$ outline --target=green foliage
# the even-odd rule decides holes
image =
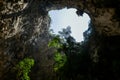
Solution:
[[[34,59],[28,58],[26,58],[24,59],[17,64],[16,68],[17,72],[17,76],[18,80],[30,80],[30,77],[28,75],[31,70],[31,69],[34,64]]]
[[[59,48],[63,45],[61,45],[59,36],[55,36],[49,43],[48,46],[50,47]]]
[[[56,52],[54,57],[55,63],[54,67],[54,71],[58,71],[61,67],[63,67],[67,60],[65,55],[60,54],[62,53]]]
[[[59,48],[60,49],[61,49],[63,45],[64,44],[61,44],[62,39],[60,39],[59,35],[57,35],[55,36],[54,34],[54,38],[49,42],[48,46],[50,47],[54,47],[53,48],[57,49],[57,50],[55,50],[54,55],[54,59],[55,63],[54,68],[55,73],[57,71],[62,67],[63,67],[66,62],[67,58],[66,60],[66,55],[65,55],[58,51]]]

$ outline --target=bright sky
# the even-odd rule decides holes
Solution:
[[[82,16],[78,16],[76,13],[76,9],[72,8],[69,9],[65,8],[64,9],[58,10],[53,10],[49,11],[49,15],[50,15],[52,22],[51,20],[51,25],[50,29],[53,29],[54,33],[57,34],[58,34],[58,31],[62,31],[62,29],[67,27],[70,26],[71,28],[72,33],[71,34],[76,40],[76,41],[80,42],[83,41],[83,32],[88,29],[88,25],[90,20],[89,16],[86,14],[83,15],[83,18]]]

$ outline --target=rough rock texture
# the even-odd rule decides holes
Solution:
[[[10,80],[10,76],[12,80],[13,80],[14,75],[12,74],[11,76],[12,71],[11,67],[13,67],[22,59],[29,56],[30,57],[34,58],[36,63],[37,63],[33,70],[32,79],[37,78],[34,80],[47,80],[49,79],[52,80],[52,78],[50,79],[50,76],[55,76],[53,73],[52,68],[53,62],[52,53],[53,55],[53,50],[48,48],[47,45],[50,39],[49,33],[50,21],[51,21],[49,16],[48,15],[48,11],[52,10],[61,9],[65,7],[70,8],[75,8],[86,13],[90,16],[93,27],[97,34],[97,35],[106,37],[113,36],[119,36],[120,34],[120,18],[119,13],[120,8],[119,3],[120,5],[120,0],[69,0],[4,0],[0,0],[0,57],[0,80]],[[93,49],[93,55],[96,55],[96,50],[100,48],[101,43],[99,43],[99,39],[94,39],[94,36],[91,40],[91,52]],[[97,40],[93,42],[92,40],[93,40]]]
[[[24,58],[29,56],[35,59],[35,63],[38,63],[36,67],[38,70],[42,70],[44,71],[39,71],[43,73],[47,73],[46,68],[50,68],[48,67],[54,63],[52,62],[51,61],[47,56],[51,55],[47,53],[50,52],[48,51],[53,52],[49,50],[47,46],[49,39],[48,31],[50,24],[50,20],[49,16],[44,14],[42,16],[42,12],[39,6],[40,1],[32,1],[25,3],[21,1],[12,2],[6,1],[4,1],[3,4],[3,10],[1,10],[1,14],[9,14],[6,16],[7,15],[2,15],[1,22],[0,20],[1,28],[1,33],[0,38],[1,36],[0,43],[1,44],[0,51],[1,49],[0,54],[1,55],[0,62],[0,79],[6,79],[11,76],[8,72],[10,72],[10,69],[16,65],[16,63]],[[39,72],[38,72],[34,72],[37,74],[38,73],[39,75]],[[51,70],[50,72],[52,72]],[[8,76],[6,76],[7,74]],[[10,78],[12,79],[14,78]],[[14,17],[11,17],[12,16]]]

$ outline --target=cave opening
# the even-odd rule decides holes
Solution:
[[[63,28],[67,28],[69,25],[71,28],[71,36],[73,36],[77,42],[80,42],[84,40],[83,33],[84,32],[87,30],[90,22],[90,18],[88,14],[84,13],[83,12],[83,16],[80,16],[75,13],[77,13],[77,9],[73,8],[68,8],[70,9],[65,8],[58,10],[50,10],[49,13],[50,19],[51,17],[50,30],[54,31],[53,32],[53,34],[58,34],[60,30],[61,32]]]

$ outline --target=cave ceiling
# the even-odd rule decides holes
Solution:
[[[14,0],[8,1],[10,0],[5,0],[3,4],[0,5],[2,6],[2,5],[4,6],[2,10],[1,8],[1,21],[7,18],[8,20],[8,18],[19,17],[17,16],[22,17],[27,16],[27,14],[31,16],[33,15],[37,15],[38,19],[41,15],[43,16],[48,15],[48,11],[53,10],[57,10],[61,9],[65,7],[70,8],[74,8],[78,9],[81,13],[83,12],[87,13],[90,17],[95,29],[99,34],[103,34],[109,36],[114,35],[118,35],[120,34],[120,30],[119,25],[120,25],[119,18],[119,10],[120,6],[119,5],[120,1],[118,0],[115,1],[111,0]],[[33,17],[34,18],[37,16]],[[2,0],[1,2],[2,3]]]

